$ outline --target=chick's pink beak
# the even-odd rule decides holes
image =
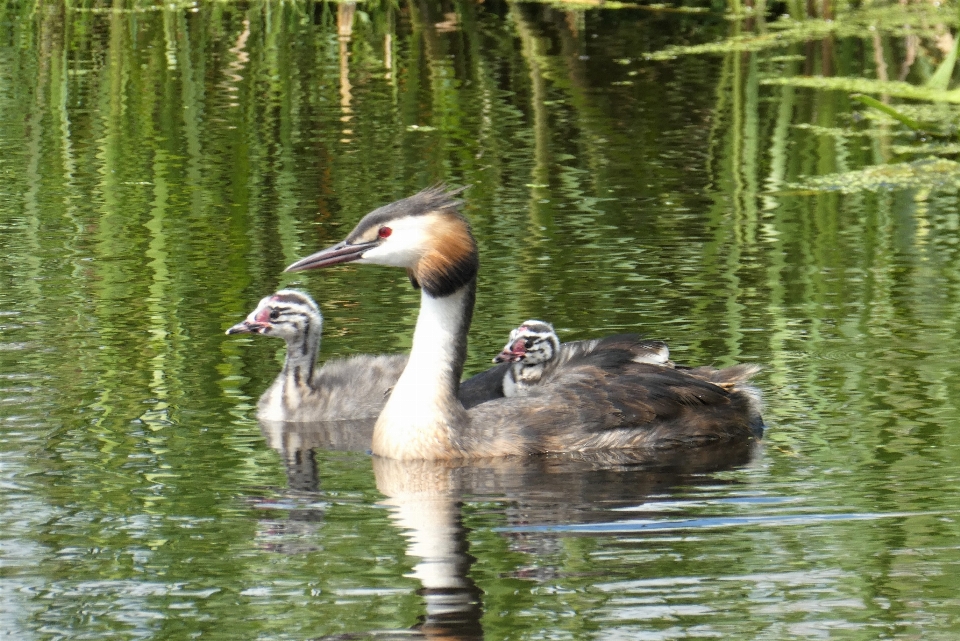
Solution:
[[[269,317],[270,309],[264,309],[259,311],[256,315],[252,314],[242,321],[226,330],[226,334],[256,333],[261,334],[270,326]]]
[[[525,358],[526,350],[524,339],[518,339],[511,345],[505,348],[498,356],[493,359],[494,363],[509,362],[517,362]]]

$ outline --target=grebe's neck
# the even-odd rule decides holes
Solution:
[[[312,380],[320,345],[320,330],[311,324],[307,323],[301,336],[287,339],[287,347],[284,365],[280,376],[284,379],[284,387],[288,389],[294,387],[309,387]]]
[[[373,454],[400,459],[438,459],[459,457],[454,430],[467,421],[466,412],[457,397],[467,348],[467,335],[471,321],[475,297],[476,278],[447,296],[436,297],[424,290],[421,295],[421,307],[416,326],[409,360],[376,424],[373,440]]]
[[[317,356],[319,352],[321,327],[312,326],[308,322],[302,336],[288,338],[285,360],[282,371],[261,398],[259,403],[258,417],[263,420],[274,420],[281,421],[288,420],[290,413],[300,407],[307,397],[315,393],[312,383]]]

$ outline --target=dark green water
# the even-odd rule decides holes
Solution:
[[[155,8],[0,4],[0,637],[14,639],[230,639],[407,638],[411,627],[432,638],[551,639],[799,638],[955,639],[960,632],[960,265],[957,191],[925,187],[844,193],[784,191],[802,178],[886,163],[898,134],[855,122],[847,94],[764,84],[764,80],[831,69],[837,74],[898,72],[908,53],[900,33],[800,42],[772,50],[645,61],[642,55],[671,45],[710,42],[746,26],[707,13],[577,10],[491,1],[394,5],[253,2]],[[325,355],[406,350],[420,300],[399,270],[357,266],[284,276],[285,264],[341,238],[366,211],[439,181],[470,185],[467,212],[481,245],[482,273],[467,370],[482,370],[516,324],[532,316],[551,320],[566,340],[630,329],[668,341],[678,363],[760,362],[770,433],[755,453],[695,453],[653,467],[618,460],[502,462],[462,469],[376,465],[365,454],[325,448],[337,434],[260,428],[253,407],[279,368],[278,343],[223,335],[266,294],[289,284],[312,291],[326,315]]]

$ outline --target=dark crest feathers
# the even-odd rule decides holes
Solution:
[[[346,242],[351,243],[361,236],[371,227],[378,227],[390,220],[402,217],[425,215],[432,212],[449,209],[456,209],[464,202],[457,198],[468,187],[448,188],[441,183],[425,189],[411,196],[385,205],[367,214],[347,237]]]
[[[280,303],[295,304],[300,304],[307,305],[311,307],[316,307],[315,303],[305,295],[292,290],[288,290],[284,292],[276,294],[271,297],[272,301]]]

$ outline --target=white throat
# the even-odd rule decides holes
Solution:
[[[465,419],[465,412],[457,397],[459,372],[462,366],[460,346],[465,340],[466,325],[472,294],[471,287],[467,286],[446,297],[436,298],[423,292],[409,360],[376,424],[373,441],[373,454],[400,459],[449,458],[455,445],[451,438],[451,424]]]

